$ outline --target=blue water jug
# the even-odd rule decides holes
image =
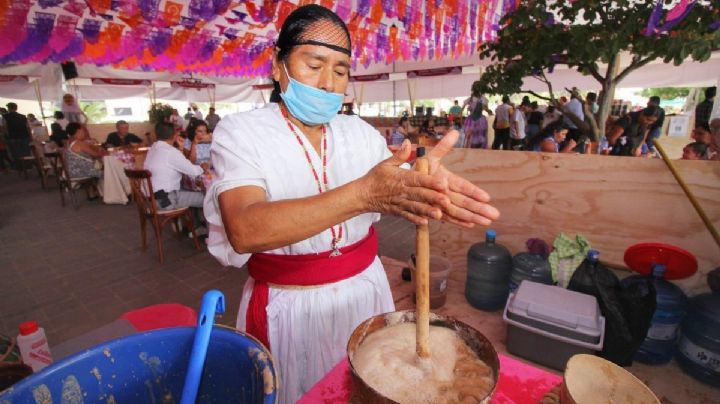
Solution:
[[[487,311],[493,311],[501,309],[505,306],[509,292],[509,279],[512,266],[511,256],[506,247],[496,243],[496,232],[490,228],[486,233],[486,241],[482,243],[477,243],[471,246],[467,255],[467,276],[465,294],[467,300],[473,307]]]
[[[695,378],[716,387],[720,385],[720,292],[702,294],[690,299],[688,313],[682,324],[676,359],[681,368]]]
[[[653,265],[652,272],[653,283],[656,290],[656,298],[657,304],[648,333],[636,354],[634,359],[647,364],[664,364],[671,360],[675,352],[679,327],[685,315],[687,309],[688,299],[679,287],[663,279],[666,269],[664,265]],[[643,277],[639,275],[634,275],[623,279],[621,283],[624,288],[641,281]]]
[[[547,259],[539,255],[533,254],[527,252],[523,252],[515,255],[512,259],[512,268],[509,283],[509,287],[511,292],[518,288],[521,282],[525,280],[551,285],[553,282],[550,264]]]

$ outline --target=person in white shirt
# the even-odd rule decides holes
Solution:
[[[505,150],[509,150],[510,146],[510,122],[512,107],[509,96],[502,96],[502,104],[497,107],[495,111],[495,119],[494,123],[495,135],[492,145],[492,149],[497,150],[502,147]]]
[[[172,114],[170,117],[170,122],[176,127],[174,128],[179,128],[183,130],[187,127],[185,120],[182,116],[179,115],[179,111],[177,109],[173,109]]]
[[[529,102],[524,101],[519,107],[515,108],[512,114],[511,121],[510,133],[511,149],[514,149],[523,144],[526,134],[526,119],[525,114],[529,109]]]
[[[63,95],[63,100],[61,105],[61,109],[64,115],[65,119],[69,122],[74,122],[84,124],[88,122],[87,116],[77,103],[74,96],[68,93]]]
[[[565,125],[569,128],[566,141],[573,140],[578,144],[582,133],[581,129],[566,115],[568,114],[573,114],[578,118],[580,122],[584,122],[584,116],[583,105],[574,91],[571,94],[571,100],[563,106],[565,116],[564,121]]]
[[[552,123],[559,120],[563,116],[560,112],[556,110],[555,106],[551,105],[548,105],[543,115],[542,128],[543,129]]]
[[[203,115],[199,108],[196,104],[192,103],[191,106],[193,112],[193,116],[194,118],[202,121],[203,119]]]
[[[207,164],[200,166],[192,164],[178,149],[173,146],[176,142],[180,142],[179,133],[171,123],[157,123],[156,128],[157,140],[149,150],[144,163],[144,168],[152,173],[151,181],[156,200],[159,208],[167,210],[186,207],[193,208],[193,217],[196,227],[202,233],[201,225],[204,220],[201,213],[204,197],[203,193],[181,190],[182,174],[195,178],[207,172],[208,168]]]
[[[366,318],[395,309],[387,277],[377,254],[377,237],[372,225],[384,213],[398,215],[420,225],[432,218],[466,226],[489,225],[499,214],[489,203],[489,196],[475,185],[445,169],[440,160],[458,139],[457,131],[452,130],[426,155],[432,166],[431,176],[400,168],[412,151],[407,139],[393,157],[382,134],[357,116],[339,114],[348,85],[352,60],[350,35],[344,21],[331,11],[313,3],[297,8],[286,18],[275,44],[272,58],[273,100],[261,109],[224,116],[214,131],[211,155],[217,177],[206,194],[205,211],[209,226],[208,250],[223,264],[249,270],[238,312],[237,327],[261,340],[270,350],[283,378],[279,403],[293,403],[346,356],[346,346],[351,332]],[[434,186],[432,179],[448,184],[444,191]]]

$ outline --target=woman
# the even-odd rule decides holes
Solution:
[[[490,115],[494,114],[488,107],[488,100],[483,94],[474,94],[463,102],[463,108],[468,107],[469,115],[465,118],[463,129],[466,139],[467,147],[476,148],[487,148],[487,119],[483,114],[484,110]]]
[[[401,145],[406,138],[407,132],[407,128],[406,130],[408,118],[403,116],[399,121],[391,136],[390,141],[390,145]]]
[[[706,160],[707,150],[708,152],[708,147],[706,144],[699,141],[696,141],[686,145],[683,150],[682,160]]]
[[[357,325],[373,315],[395,310],[385,272],[377,255],[377,239],[371,225],[379,219],[378,212],[398,215],[418,224],[441,218],[466,227],[488,224],[500,214],[490,205],[487,193],[446,170],[439,161],[457,139],[457,132],[451,131],[428,155],[433,175],[425,175],[398,167],[410,157],[411,145],[406,139],[395,156],[391,156],[383,136],[357,116],[338,115],[348,83],[352,49],[347,28],[338,16],[317,4],[298,8],[286,18],[277,40],[272,63],[272,76],[275,82],[274,102],[253,111],[229,115],[216,126],[211,153],[217,176],[205,199],[205,211],[210,230],[208,249],[222,264],[240,267],[247,264],[250,275],[244,289],[238,315],[237,327],[254,335],[270,347],[282,375],[281,403],[294,402],[344,357],[348,338]]]
[[[538,110],[538,102],[530,102],[530,112],[527,119],[527,135],[529,140],[533,138],[540,133],[541,127],[544,117],[543,113]]]
[[[560,121],[555,121],[544,128],[536,138],[536,141],[533,147],[534,151],[554,153],[571,153],[576,145],[575,141],[571,139],[561,149],[560,146],[566,139],[568,128]]]
[[[27,114],[28,125],[30,129],[33,140],[42,141],[47,140],[47,134],[43,126],[43,123],[36,118],[34,114]]]
[[[558,111],[557,111],[553,105],[548,105],[544,114],[543,113],[543,118],[542,122],[541,129],[544,129],[552,123],[557,121],[562,118],[562,114]]]
[[[108,154],[103,148],[89,143],[89,137],[85,128],[76,122],[72,122],[67,125],[66,130],[69,137],[69,144],[65,152],[65,160],[70,178],[78,178],[91,177],[102,178],[103,171],[99,168],[102,157]]]
[[[193,164],[200,165],[204,163],[210,163],[210,147],[212,140],[212,136],[209,132],[209,129],[207,123],[203,121],[194,120],[192,124],[188,126],[187,135],[184,142],[184,150],[187,157]]]
[[[64,114],[60,111],[55,111],[54,114],[55,121],[51,125],[51,131],[50,140],[56,144],[57,148],[64,148],[65,144],[68,139],[67,133],[65,129],[68,124],[67,120],[64,118]]]
[[[64,94],[61,109],[64,115],[68,122],[83,123],[87,123],[88,119],[86,114],[84,112],[76,102],[75,97],[71,94]]]

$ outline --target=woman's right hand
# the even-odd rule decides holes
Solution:
[[[451,203],[449,197],[443,192],[447,191],[448,184],[431,176],[414,171],[398,167],[407,161],[411,153],[411,145],[409,140],[405,140],[398,151],[391,157],[376,166],[360,179],[360,194],[367,211],[392,214],[403,217],[417,225],[427,224],[429,218],[438,220],[442,218],[442,211],[440,207],[448,207]]]

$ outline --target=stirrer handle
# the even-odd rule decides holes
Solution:
[[[416,264],[415,268],[416,298],[416,352],[420,358],[426,358],[430,357],[429,339],[429,308],[430,304],[429,299],[429,234],[428,225],[418,225],[416,228]],[[417,152],[416,171],[426,174],[430,173],[427,158],[423,157],[424,149],[418,148]]]

